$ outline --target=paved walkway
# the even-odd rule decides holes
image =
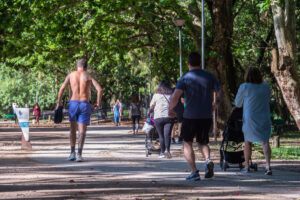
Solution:
[[[176,187],[180,186],[187,190],[191,190],[191,193],[197,194],[196,187],[202,187],[201,192],[206,194],[208,198],[221,198],[229,195],[231,198],[256,199],[260,199],[266,195],[267,199],[296,199],[300,198],[300,173],[287,172],[283,171],[274,171],[274,176],[265,176],[262,167],[258,172],[247,175],[241,174],[238,169],[231,169],[226,172],[220,170],[218,163],[215,163],[215,177],[208,180],[203,177],[204,162],[198,163],[201,173],[202,180],[198,182],[188,182],[183,179],[189,174],[187,164],[183,158],[175,157],[171,159],[159,159],[157,154],[151,155],[147,158],[145,156],[144,139],[144,135],[133,136],[128,133],[129,128],[121,127],[89,127],[83,153],[85,161],[81,163],[65,161],[69,154],[69,146],[57,146],[47,150],[36,151],[31,154],[31,159],[44,163],[51,164],[53,167],[79,171],[93,175],[99,174],[119,180],[131,182],[132,181],[149,181],[153,183],[160,183],[160,187],[164,187],[161,185],[167,185]],[[171,152],[176,149],[180,149],[181,145],[172,145]],[[204,193],[203,187],[207,188]]]

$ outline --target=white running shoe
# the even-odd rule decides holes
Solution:
[[[159,158],[165,158],[165,154],[164,153],[160,153]]]
[[[83,161],[82,155],[78,154],[77,153],[76,162],[83,162],[84,160]]]
[[[68,158],[67,160],[70,161],[74,161],[76,158],[75,152],[72,152]]]

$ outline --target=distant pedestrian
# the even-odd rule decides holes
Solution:
[[[17,103],[12,103],[12,107],[14,116],[15,124],[17,124],[17,123],[18,119],[17,121],[16,108],[18,108],[19,107]]]
[[[197,169],[195,161],[195,154],[192,146],[194,137],[196,137],[196,141],[206,161],[205,174],[205,178],[211,178],[214,174],[214,164],[210,158],[209,137],[209,133],[212,123],[212,113],[220,101],[222,96],[222,91],[220,85],[215,76],[208,72],[201,69],[201,57],[199,53],[195,52],[189,54],[187,63],[189,70],[185,75],[181,77],[177,84],[175,91],[171,100],[169,116],[176,116],[174,109],[183,92],[186,99],[186,106],[184,110],[182,128],[182,132],[184,148],[184,155],[192,171],[190,175],[185,179],[188,180],[195,181],[200,180],[199,170]],[[216,104],[213,105],[213,94],[214,90],[217,94],[217,99]]]
[[[39,124],[39,119],[41,115],[41,110],[39,105],[37,104],[39,103],[36,103],[33,109],[33,115],[34,115],[36,119],[36,123]]]
[[[172,89],[167,81],[161,81],[157,89],[154,94],[150,104],[150,108],[154,109],[154,114],[155,126],[159,136],[160,145],[161,151],[159,157],[161,158],[168,157],[166,158],[171,158],[170,149],[171,137],[171,133],[173,126],[173,121],[168,115],[169,110],[170,100],[172,93]]]
[[[120,124],[120,117],[122,116],[121,113],[121,108],[119,99],[117,99],[113,109],[114,113],[114,122],[116,126],[119,126]]]
[[[133,96],[131,100],[130,108],[129,113],[129,118],[133,119],[132,120],[133,135],[138,134],[139,124],[139,123],[141,116],[141,110],[139,100],[137,96]]]
[[[251,156],[252,150],[252,142],[261,142],[266,161],[266,165],[265,172],[266,175],[272,175],[272,171],[270,166],[271,154],[271,150],[269,140],[271,133],[270,105],[270,97],[271,93],[269,84],[263,81],[262,76],[258,68],[254,67],[251,67],[247,69],[244,77],[245,83],[241,84],[235,99],[235,105],[238,107],[243,107],[243,129],[245,144],[244,150],[245,164],[244,172],[249,172],[249,161]]]
[[[121,126],[122,117],[123,115],[124,105],[121,101],[121,99],[119,99],[120,111],[120,116],[119,121]]]

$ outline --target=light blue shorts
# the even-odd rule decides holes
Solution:
[[[71,100],[69,103],[68,107],[69,113],[69,122],[76,121],[83,124],[88,125],[90,124],[90,118],[92,113],[92,109],[89,103],[85,101],[81,101]]]

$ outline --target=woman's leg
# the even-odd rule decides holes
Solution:
[[[161,153],[164,153],[165,151],[165,144],[163,132],[164,131],[163,126],[164,128],[162,118],[158,119],[155,119],[155,127],[159,136],[160,146],[161,149]]]
[[[252,149],[252,143],[248,141],[245,141],[244,144],[244,152],[245,164],[245,168],[249,168],[249,161],[251,157]]]
[[[132,116],[131,119],[132,117],[132,122],[133,134],[135,134],[135,126],[136,116]]]
[[[173,126],[173,123],[169,122],[169,119],[165,119],[164,130],[164,139],[165,141],[166,151],[170,152],[170,148],[171,138],[171,136],[170,138]]]
[[[141,116],[137,116],[136,119],[136,134],[138,134],[139,125],[140,117]]]
[[[264,153],[266,161],[266,169],[270,169],[271,152],[271,150],[270,145],[268,140],[267,142],[262,142],[262,146]]]

